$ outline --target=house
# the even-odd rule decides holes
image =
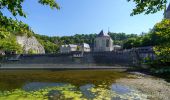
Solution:
[[[91,51],[90,48],[89,44],[85,43],[77,45],[73,44],[63,45],[60,47],[60,53],[68,53],[76,51],[78,51],[81,52],[79,51],[84,52],[90,52]]]
[[[0,56],[4,56],[5,54],[5,52],[1,50],[0,51]]]
[[[79,45],[80,49],[79,51],[86,52],[90,52],[91,50],[89,44],[85,43]]]
[[[119,45],[113,45],[113,50],[116,51],[121,49],[123,48]]]
[[[77,47],[79,46],[72,44],[68,44],[70,45],[62,45],[60,48],[60,53],[69,53],[75,51],[77,51]]]
[[[103,29],[97,36],[95,39],[94,44],[94,52],[102,52],[109,51],[113,51],[113,42],[112,38],[107,34],[109,33],[105,33],[104,34]]]

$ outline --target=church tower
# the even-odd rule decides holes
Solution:
[[[165,11],[164,14],[164,18],[166,19],[170,19],[170,3],[168,7]]]
[[[94,45],[94,52],[102,52],[109,51],[113,51],[113,41],[109,35],[107,34],[109,33],[105,33],[104,34],[103,29],[97,36],[94,42],[95,42]]]

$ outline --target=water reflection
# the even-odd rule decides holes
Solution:
[[[33,83],[29,83],[24,86],[23,85],[23,90],[28,91],[41,91],[44,89],[49,89],[47,94],[48,98],[49,99],[53,99],[51,100],[58,98],[62,99],[71,98],[69,95],[75,96],[75,98],[79,98],[78,97],[82,99],[95,100],[95,99],[98,100],[102,99],[109,100],[117,100],[128,99],[139,100],[143,100],[147,99],[147,95],[142,94],[140,91],[133,89],[127,86],[122,85],[115,83],[110,86],[110,88],[106,88],[106,86],[104,85],[100,85],[96,86],[93,84],[86,84],[79,87],[77,87],[73,85],[66,83],[56,83],[38,82],[31,82]]]
[[[131,92],[131,89],[129,87],[118,84],[112,84],[111,89],[113,91],[114,91],[119,94],[126,94]]]
[[[127,74],[128,73],[122,72],[117,72],[110,70],[89,70],[85,71],[79,70],[81,71],[0,71],[0,100],[19,100],[17,99],[23,100],[27,99],[28,100],[43,100],[47,99],[54,100],[63,100],[67,99],[72,100],[124,100],[130,99],[135,100],[143,100],[147,99],[147,95],[143,94],[139,91],[126,86],[120,85],[122,84],[115,83],[117,79],[122,78],[126,78]]]
[[[56,86],[60,87],[68,85],[65,83],[56,83],[42,82],[32,82],[30,83],[26,83],[28,84],[24,85],[22,89],[26,91],[36,91],[41,89],[53,87],[58,87]]]

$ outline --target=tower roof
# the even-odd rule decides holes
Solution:
[[[103,30],[101,30],[101,32],[97,35],[98,37],[109,36],[108,34],[103,32]]]

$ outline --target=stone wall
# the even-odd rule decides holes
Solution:
[[[92,53],[88,52],[90,53],[84,53],[84,56],[82,57],[72,57],[74,56],[72,55],[76,53],[62,54],[53,54],[31,55],[20,55],[20,56],[18,61],[10,61],[6,59],[1,63],[12,64],[50,64],[67,65],[93,65],[116,66],[120,65],[123,66],[131,66],[133,61],[131,60],[133,60],[131,56],[128,52],[90,52]]]

